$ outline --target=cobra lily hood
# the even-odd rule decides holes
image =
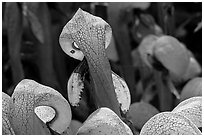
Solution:
[[[201,135],[201,131],[197,128],[200,127],[202,122],[201,123],[202,111],[202,97],[192,97],[192,98],[185,100],[178,105],[177,105],[173,111],[169,112],[165,112],[159,113],[148,120],[142,128],[140,134],[143,135]]]
[[[125,81],[116,74],[112,72],[106,55],[105,50],[110,43],[112,35],[112,30],[109,24],[99,17],[92,15],[88,12],[84,11],[79,8],[71,20],[67,23],[63,29],[59,38],[59,42],[64,52],[71,57],[82,61],[85,55],[85,60],[77,67],[71,75],[68,81],[67,88],[68,96],[70,103],[74,106],[78,106],[80,101],[81,95],[84,89],[84,77],[85,73],[84,62],[87,62],[88,70],[90,75],[93,88],[95,93],[90,93],[96,96],[93,97],[96,98],[97,102],[100,107],[105,106],[110,108],[116,112],[120,117],[119,104],[121,104],[121,109],[124,114],[128,111],[130,104],[130,95],[129,90]]]
[[[72,116],[71,111],[69,104],[60,93],[53,89],[49,87],[40,84],[32,80],[26,79],[25,79],[20,82],[19,83],[14,90],[14,92],[11,97],[10,107],[9,112],[9,118],[10,126],[13,130],[15,134],[23,135],[23,134],[27,135],[32,134],[30,135],[39,134],[50,134],[50,131],[48,129],[46,124],[54,131],[60,134],[69,126],[71,119]],[[3,105],[5,107],[4,102]]]
[[[11,108],[13,104],[12,103],[11,97],[3,92],[2,93],[2,134],[5,135],[13,135],[15,134],[13,128],[11,127],[10,118],[10,108]]]
[[[79,135],[133,135],[133,134],[130,129],[113,111],[108,108],[103,107],[98,109],[91,114],[79,129],[77,133]]]
[[[104,34],[100,34],[102,39],[105,39],[105,48],[107,48],[110,43],[112,35],[112,30],[108,23],[105,22],[102,18],[95,16],[94,16],[87,12],[79,8],[75,14],[70,21],[66,24],[61,33],[59,38],[59,42],[61,47],[66,54],[78,60],[82,60],[84,57],[82,44],[89,44],[89,45],[93,44],[97,44],[95,39],[97,39],[96,36],[99,31]],[[92,36],[87,36],[92,33],[93,31]],[[94,29],[98,27],[99,27],[99,29],[96,30]],[[103,29],[105,29],[105,32],[102,32]],[[86,33],[87,31],[91,31],[89,32],[91,33]],[[103,35],[105,34],[105,38],[103,38]],[[83,25],[88,25],[87,27]],[[93,30],[91,30],[92,28],[90,27],[93,27]],[[88,42],[89,43],[84,43],[84,42]],[[104,28],[100,28],[101,27],[99,26],[103,27]]]
[[[188,51],[185,46],[181,43],[175,38],[171,36],[165,35],[159,37],[154,35],[150,35],[146,37],[145,37],[139,46],[138,49],[142,59],[146,64],[147,65],[151,68],[154,62],[150,61],[148,58],[148,56],[155,58],[158,61],[168,70],[173,80],[177,81],[179,78],[179,80],[182,79],[183,76],[187,70],[190,60],[190,58],[188,54]]]
[[[187,83],[183,88],[181,92],[181,97],[180,101],[182,101],[191,97],[198,96],[202,96],[202,78],[200,77],[196,77],[191,80],[187,82]]]

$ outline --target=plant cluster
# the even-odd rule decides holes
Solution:
[[[105,21],[101,18],[93,15],[79,8],[73,16],[64,27],[59,37],[60,48],[69,56],[80,61],[79,65],[74,69],[67,82],[67,99],[65,99],[61,93],[51,87],[40,84],[34,80],[26,79],[21,80],[14,89],[11,97],[2,91],[2,130],[3,134],[31,135],[51,135],[55,134],[66,135],[74,134],[79,135],[181,135],[201,135],[202,123],[202,78],[198,76],[201,72],[201,67],[189,49],[175,37],[163,33],[161,28],[147,15],[141,15],[141,19],[151,24],[151,30],[157,33],[149,35],[138,30],[136,35],[141,44],[132,53],[134,61],[140,63],[134,63],[141,75],[136,90],[142,92],[141,101],[134,101],[134,93],[124,79],[113,71],[107,55],[107,51],[112,41],[112,31],[114,35],[114,29]],[[74,115],[73,110],[81,107],[82,108],[79,112],[83,113],[90,112],[83,123],[73,119]],[[153,106],[150,102],[156,95],[158,99],[159,107]],[[178,86],[184,81],[188,81],[182,89]],[[38,34],[37,38],[43,43],[43,39]],[[113,7],[109,12],[117,12]],[[172,105],[172,99],[177,100]],[[163,31],[170,31],[168,27]],[[123,29],[123,23],[120,28]]]

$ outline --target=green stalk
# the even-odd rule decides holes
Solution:
[[[12,80],[14,85],[15,85],[21,80],[25,77],[24,74],[23,66],[21,62],[20,52],[22,40],[22,36],[23,32],[22,33],[23,28],[22,23],[22,17],[21,12],[16,2],[12,2],[10,3],[6,3],[5,16],[5,24],[7,24],[8,41],[8,45],[10,60],[11,69],[12,73]]]
[[[116,97],[115,90],[113,84],[111,70],[110,64],[107,57],[104,53],[105,53],[105,49],[101,49],[99,54],[95,54],[94,51],[90,50],[89,51],[89,52],[84,51],[86,59],[88,63],[91,80],[91,84],[93,85],[93,90],[90,91],[94,93],[91,94],[94,95],[95,103],[96,106],[99,107],[107,107],[111,109],[120,117],[121,117],[120,111],[120,107]]]
[[[119,5],[121,5],[118,3],[109,3],[108,10],[108,20],[113,30],[113,36],[115,37],[116,43],[116,48],[119,55],[119,58],[122,70],[122,75],[127,83],[128,86],[130,90],[131,96],[131,102],[135,102],[138,101],[137,95],[137,91],[135,89],[135,75],[134,71],[135,71],[133,66],[131,54],[131,42],[128,32],[127,20],[121,17],[121,14],[125,14],[125,10],[124,7],[120,7]]]
[[[159,2],[157,3],[158,17],[158,22],[160,26],[161,26],[164,31],[164,34],[173,35],[174,35],[175,28],[174,13],[174,7],[172,2]]]
[[[170,90],[164,83],[163,79],[162,72],[161,72],[154,70],[154,74],[156,83],[157,89],[159,100],[160,111],[170,111],[172,108],[172,100],[173,102],[172,93],[168,90]]]

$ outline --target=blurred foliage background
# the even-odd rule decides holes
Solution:
[[[165,34],[173,36],[185,44],[188,49],[191,50],[197,60],[202,67],[202,31],[199,27],[199,22],[201,25],[202,9],[202,3],[194,2],[178,3],[180,2],[172,3],[106,3],[92,2],[94,3],[81,2],[73,3],[75,2],[61,3],[62,2],[30,3],[13,2],[11,3],[2,3],[2,12],[3,16],[2,29],[2,85],[3,91],[10,95],[11,95],[16,85],[23,79],[32,79],[40,83],[51,87],[57,90],[67,99],[67,82],[72,72],[79,63],[80,62],[66,55],[62,50],[59,44],[58,39],[63,27],[72,17],[79,7],[86,11],[102,18],[110,24],[113,30],[113,38],[111,44],[107,50],[107,54],[110,60],[112,70],[125,79],[131,92],[131,98],[132,102],[140,101],[143,93],[139,92],[139,83],[141,75],[137,67],[140,63],[133,54],[134,49],[136,49],[144,37],[149,34]],[[158,105],[155,98],[151,99],[151,103],[158,108]]]

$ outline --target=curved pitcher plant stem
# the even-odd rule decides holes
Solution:
[[[93,90],[91,90],[92,94],[96,100],[95,102],[97,107],[107,107],[111,109],[121,118],[119,107],[119,103],[117,101],[112,79],[111,74],[111,68],[107,57],[105,51],[106,46],[110,43],[111,35],[112,34],[111,27],[105,21],[98,17],[92,15],[80,9],[79,8],[73,17],[65,26],[60,36],[59,42],[62,46],[66,46],[71,43],[73,48],[74,45],[75,52],[82,51],[88,63],[89,70],[91,82],[93,86]],[[74,55],[73,50],[65,52],[70,52]],[[78,48],[78,50],[75,49]],[[66,53],[69,54],[71,53]]]
[[[164,83],[163,80],[163,76],[162,72],[160,72],[156,70],[154,70],[154,75],[156,82],[156,83],[158,94],[160,107],[160,111],[167,111],[171,110],[172,106],[172,100],[173,102],[172,93],[170,91],[168,92],[166,91],[170,90]]]

